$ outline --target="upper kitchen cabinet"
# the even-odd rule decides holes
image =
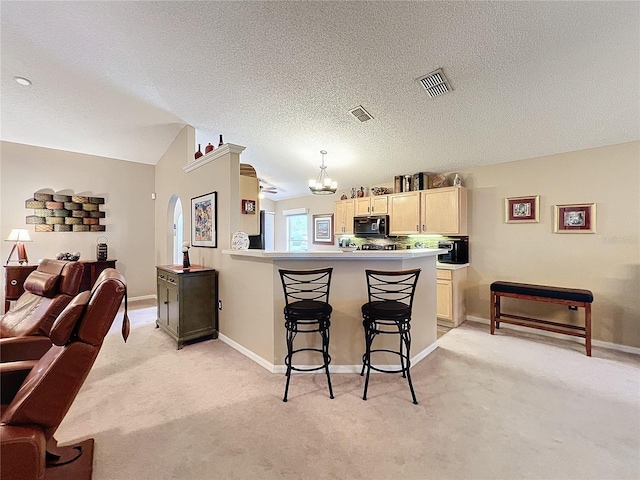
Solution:
[[[240,163],[240,194],[241,204],[237,206],[241,212],[241,222],[240,224],[241,230],[249,235],[256,235],[260,233],[259,196],[259,181],[255,169],[250,165]]]
[[[457,235],[467,235],[467,189],[463,187],[444,187],[442,188],[432,189],[421,191],[421,203],[420,207],[421,215],[421,233],[428,234]]]
[[[353,234],[353,221],[355,210],[355,204],[353,199],[348,199],[335,202],[334,209],[335,235],[346,234]]]
[[[388,212],[388,196],[386,195],[356,198],[355,201],[355,216],[387,214]]]
[[[401,193],[388,195],[388,209],[390,225],[389,235],[407,235],[420,233],[420,213],[421,199],[419,190],[411,192]]]

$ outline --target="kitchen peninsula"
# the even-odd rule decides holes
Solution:
[[[298,253],[255,250],[222,250],[223,255],[227,256],[227,280],[238,287],[229,299],[223,299],[225,312],[230,320],[225,333],[220,338],[272,372],[284,372],[284,360],[286,349],[283,313],[284,297],[278,269],[314,269],[333,266],[329,301],[332,306],[330,349],[332,371],[344,373],[360,372],[364,350],[364,337],[360,307],[367,301],[365,269],[394,270],[421,269],[413,303],[411,356],[413,362],[419,361],[436,348],[437,331],[436,320],[436,257],[445,250],[432,248],[388,251],[318,251]],[[397,357],[390,356],[386,359],[379,357],[373,361],[379,364],[398,364]],[[298,364],[316,364],[319,359],[297,357]],[[380,338],[381,345],[388,340],[388,347],[397,349],[397,339]]]

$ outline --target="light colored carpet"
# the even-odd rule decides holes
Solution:
[[[329,400],[324,374],[294,375],[288,404],[281,401],[286,377],[272,374],[216,339],[185,346],[180,352],[168,336],[154,327],[155,307],[131,309],[132,331],[127,345],[119,337],[120,315],[108,336],[93,369],[57,434],[60,444],[95,437],[94,480],[131,479],[511,479],[640,479],[640,363],[637,356],[595,348],[591,359],[585,356],[581,344],[513,331],[490,336],[488,326],[467,322],[438,339],[440,347],[411,370],[419,404],[413,406],[406,381],[400,375],[372,374],[368,401],[362,401],[363,378],[356,374],[332,374],[335,400]]]

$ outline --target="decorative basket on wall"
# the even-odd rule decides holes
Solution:
[[[27,209],[33,209],[33,215],[26,216],[26,223],[35,225],[35,232],[102,232],[106,230],[105,225],[100,224],[100,219],[105,218],[106,214],[99,207],[105,203],[104,197],[95,197],[35,192],[33,198],[26,200],[25,205]]]

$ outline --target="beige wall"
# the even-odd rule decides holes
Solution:
[[[335,249],[334,245],[327,246],[313,244],[312,240],[313,230],[313,215],[324,214],[334,214],[334,202],[339,199],[339,195],[309,195],[275,202],[275,229],[276,233],[275,244],[275,250],[280,251],[287,251],[286,226],[286,217],[283,216],[283,210],[301,208],[308,208],[308,247],[309,251],[318,251]]]
[[[33,264],[42,258],[54,258],[57,252],[81,252],[81,259],[96,259],[96,239],[103,234],[108,238],[108,255],[110,259],[117,259],[116,267],[126,276],[130,296],[135,297],[155,294],[155,286],[153,266],[154,222],[152,193],[154,189],[154,166],[143,164],[7,142],[2,142],[0,166],[0,235],[3,241],[8,236],[12,228],[27,228],[33,241],[26,245],[29,261]],[[25,201],[33,197],[34,192],[42,191],[103,197],[106,203],[100,208],[107,213],[102,222],[106,227],[106,232],[35,232],[33,225],[26,225],[24,218],[34,212],[25,208]],[[0,246],[0,258],[4,264],[12,246],[10,242],[1,241]],[[0,295],[4,295],[4,274],[1,281]]]
[[[593,319],[593,339],[640,348],[640,295],[640,142],[622,144],[459,171],[469,191],[469,224],[471,252],[467,309],[470,316],[489,318],[489,284],[496,280],[522,281],[590,289],[594,292]],[[221,269],[220,291],[221,299],[241,297],[247,292],[228,290],[225,275],[232,280],[232,268],[219,252],[229,246],[232,233],[238,230],[239,220],[230,214],[231,205],[239,202],[238,184],[230,180],[239,176],[239,155],[232,155],[189,173],[184,173],[183,166],[193,158],[195,136],[192,128],[186,127],[177,137],[156,168],[148,165],[4,142],[0,143],[0,235],[5,239],[12,228],[25,226],[24,219],[29,212],[23,204],[35,191],[48,188],[57,192],[85,193],[106,198],[106,224],[110,258],[118,258],[118,267],[126,275],[132,296],[155,294],[154,265],[170,263],[167,256],[167,224],[168,206],[172,195],[180,196],[185,212],[185,236],[189,235],[189,209],[191,197],[218,190],[218,249],[194,248],[190,250],[191,262]],[[84,259],[94,259],[97,233],[36,233],[28,226],[34,241],[26,246],[31,261],[52,256],[59,251],[80,251]],[[553,204],[597,203],[597,232],[593,234],[553,234]],[[305,207],[309,209],[309,232],[313,214],[332,213],[336,196],[309,196],[271,203],[269,210],[276,211],[276,249],[284,250],[286,245],[283,209]],[[503,198],[523,195],[540,195],[541,214],[539,224],[504,224]],[[220,315],[220,330],[234,335],[233,313],[225,308]],[[532,303],[526,311],[556,315],[557,309]],[[4,262],[12,244],[0,241],[0,257]],[[581,313],[565,311],[559,315],[577,322]],[[329,248],[310,244],[312,250]],[[152,202],[150,194],[157,192],[157,200]]]
[[[524,282],[588,289],[594,293],[593,314],[593,339],[640,348],[640,142],[622,144],[465,170],[460,172],[469,191],[470,263],[467,296],[467,311],[470,316],[489,318],[489,285],[496,280]],[[597,230],[595,234],[553,234],[554,204],[597,203]],[[504,197],[540,195],[540,223],[504,224]],[[517,302],[518,307],[529,304],[525,312],[548,313],[557,312],[557,308],[529,302]],[[581,308],[579,312],[563,311],[559,316],[570,321],[583,321]]]
[[[260,331],[253,329],[247,322],[239,323],[234,321],[239,315],[234,306],[247,301],[251,294],[252,289],[245,278],[239,278],[231,266],[229,257],[221,254],[221,250],[230,248],[232,234],[240,229],[241,202],[240,195],[240,154],[228,153],[188,173],[182,168],[193,161],[195,139],[194,128],[187,126],[178,135],[156,167],[156,191],[157,195],[155,215],[155,265],[172,264],[171,258],[168,254],[168,240],[171,223],[168,219],[172,217],[171,199],[174,195],[180,197],[183,208],[185,240],[190,240],[190,206],[191,198],[212,192],[217,192],[217,248],[194,247],[190,248],[190,260],[192,264],[215,268],[219,271],[219,298],[223,303],[223,309],[219,313],[219,332],[232,338],[249,338],[248,343],[260,353],[264,349],[271,350],[273,341],[264,338]],[[247,284],[247,288],[239,288]]]
[[[640,347],[640,222],[640,142],[629,143],[463,170],[459,172],[468,190],[470,257],[467,297],[467,314],[473,317],[489,319],[489,284],[497,280],[514,281],[589,289],[594,293],[593,314],[593,339],[635,347]],[[595,234],[553,234],[553,205],[566,203],[597,203],[597,230]],[[285,224],[282,209],[309,207],[309,233],[312,214],[331,213],[337,196],[322,197],[309,195],[276,203],[276,249],[286,249]],[[504,197],[540,195],[540,223],[504,224]],[[561,319],[576,323],[583,321],[583,312],[559,311],[557,307],[527,302],[513,303],[507,300],[504,304],[515,311]],[[309,244],[311,250],[327,248]]]

